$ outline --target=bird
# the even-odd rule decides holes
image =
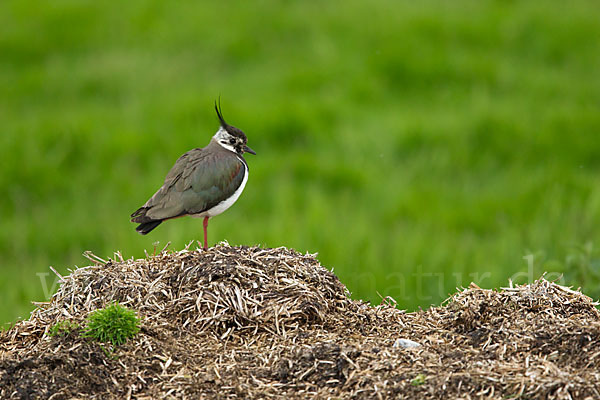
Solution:
[[[148,234],[164,221],[185,216],[203,218],[204,241],[203,248],[207,251],[207,230],[209,218],[219,215],[229,208],[237,201],[245,187],[248,179],[248,165],[243,156],[244,153],[257,154],[247,144],[247,137],[241,130],[226,123],[222,115],[221,107],[215,101],[215,110],[220,123],[219,128],[206,147],[191,149],[179,158],[166,176],[164,183],[146,203],[131,214],[131,222],[138,223],[136,231],[143,235]]]

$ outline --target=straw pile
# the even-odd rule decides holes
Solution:
[[[97,264],[72,271],[48,304],[40,305],[31,316],[0,335],[0,398],[133,398],[137,399],[190,398],[256,399],[261,398],[404,398],[408,399],[475,398],[579,399],[600,397],[600,315],[589,297],[542,279],[530,285],[493,291],[472,286],[452,296],[445,305],[414,313],[405,313],[388,304],[375,307],[349,299],[346,287],[313,257],[284,248],[231,247],[225,243],[209,250],[165,251],[142,260],[98,260]],[[138,311],[143,326],[139,335],[110,355],[76,331],[64,337],[49,337],[48,329],[60,320],[82,323],[88,313],[115,300]]]

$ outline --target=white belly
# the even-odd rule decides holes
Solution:
[[[218,215],[222,213],[233,205],[237,200],[241,194],[247,182],[248,178],[248,167],[244,164],[245,173],[241,184],[231,197],[221,202],[215,206],[201,213],[192,215],[192,217],[201,218],[208,216],[208,217],[212,217]]]

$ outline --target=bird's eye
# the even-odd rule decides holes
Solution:
[[[229,141],[230,144],[234,144],[235,143],[235,139],[233,138],[232,137]]]

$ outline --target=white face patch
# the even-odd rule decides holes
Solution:
[[[230,143],[230,139],[235,138],[231,135],[222,127],[220,127],[213,137],[220,145],[226,149],[235,153],[236,153],[234,146]]]

